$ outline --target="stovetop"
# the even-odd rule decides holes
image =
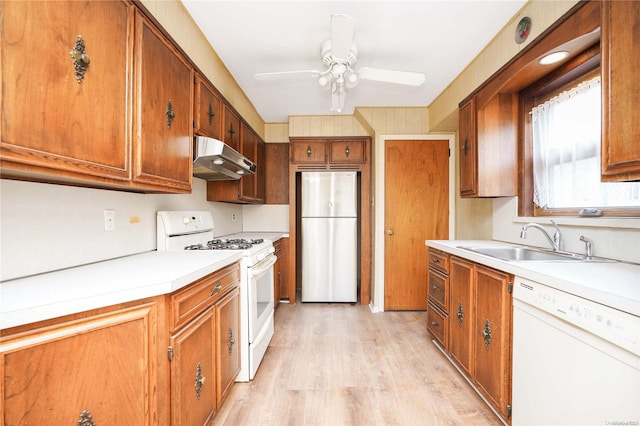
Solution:
[[[229,239],[225,238],[209,240],[206,244],[193,244],[185,246],[184,250],[246,250],[256,245],[262,244],[265,240],[261,239],[256,239],[234,238]]]

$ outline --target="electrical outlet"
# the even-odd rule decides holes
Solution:
[[[115,210],[107,209],[105,210],[104,211],[104,230],[107,231],[111,231],[115,230]]]
[[[236,221],[236,213],[234,213],[236,212],[232,213],[231,218],[232,221]]]

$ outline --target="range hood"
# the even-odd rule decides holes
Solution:
[[[246,175],[254,174],[256,170],[256,165],[251,161],[235,150],[218,139],[200,136],[195,137],[193,176],[208,180],[237,180]]]

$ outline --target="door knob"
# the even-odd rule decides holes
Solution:
[[[389,235],[393,235],[394,233],[393,229],[387,229],[386,232]]]

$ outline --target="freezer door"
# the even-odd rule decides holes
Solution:
[[[302,217],[357,217],[357,172],[304,172],[302,175],[302,195],[302,208],[301,213]]]
[[[355,303],[357,299],[357,218],[302,218],[302,302],[348,302]]]

